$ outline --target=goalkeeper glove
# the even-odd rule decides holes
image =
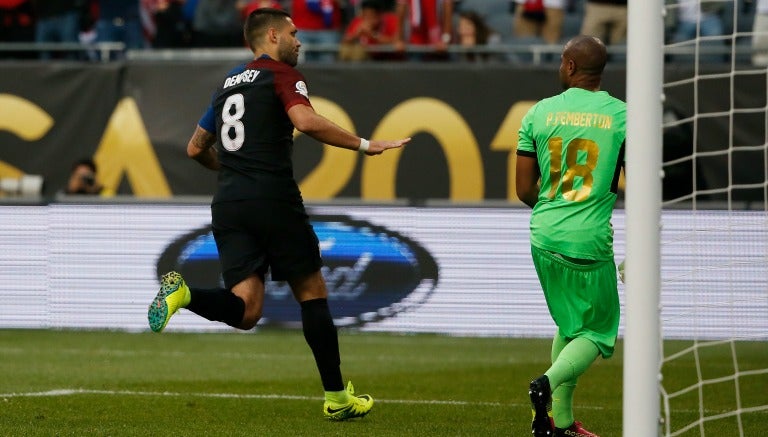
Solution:
[[[618,266],[618,273],[620,281],[624,284],[625,282],[625,261],[627,260],[622,260],[622,261]]]

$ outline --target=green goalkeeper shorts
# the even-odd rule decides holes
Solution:
[[[532,258],[551,316],[558,327],[560,334],[568,340],[575,338],[587,338],[596,344],[605,359],[613,355],[618,330],[620,311],[617,286],[616,266],[613,261],[597,261],[587,264],[572,262],[557,254],[531,246]]]

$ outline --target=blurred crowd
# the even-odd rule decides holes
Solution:
[[[252,10],[264,7],[280,8],[290,12],[299,31],[299,38],[305,47],[303,61],[323,62],[371,60],[466,61],[511,61],[515,57],[503,47],[542,44],[558,45],[578,34],[598,35],[611,47],[625,44],[627,28],[627,0],[0,0],[0,42],[19,42],[38,43],[40,49],[26,53],[0,51],[0,57],[81,58],[94,55],[85,51],[61,50],[62,44],[120,43],[124,49],[163,48],[206,48],[243,47],[242,22]],[[683,43],[697,36],[735,35],[713,43],[720,46],[735,42],[751,50],[754,63],[768,64],[768,0],[731,0],[725,1],[667,0],[666,36],[669,44]],[[713,50],[712,61],[724,60],[723,55]]]

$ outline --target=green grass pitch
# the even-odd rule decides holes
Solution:
[[[527,397],[527,383],[547,368],[550,342],[542,339],[472,338],[426,335],[392,335],[340,331],[344,379],[352,380],[358,393],[370,393],[377,401],[372,412],[362,419],[339,423],[326,421],[322,415],[322,390],[313,360],[300,331],[261,330],[243,334],[161,334],[90,331],[4,330],[0,332],[0,436],[65,436],[72,435],[123,436],[171,435],[178,436],[530,436],[530,409]],[[622,356],[620,342],[614,358],[598,361],[580,381],[575,400],[577,419],[604,437],[621,436],[622,412]],[[734,382],[706,386],[702,391],[708,416],[735,409]],[[744,378],[739,385],[743,408],[768,404],[768,376],[760,374]],[[739,370],[765,368],[768,364],[768,344],[757,342],[737,344]],[[729,348],[707,348],[702,358],[711,377],[733,373],[734,362]],[[664,366],[667,384],[685,386],[697,375],[695,360],[684,358]],[[696,396],[683,396],[674,402],[676,428],[699,418],[698,391]],[[768,411],[757,408],[741,416],[745,435],[762,435]],[[727,416],[704,424],[707,435],[738,436],[737,419]],[[683,435],[701,435],[698,426]],[[690,343],[669,343],[672,350]]]

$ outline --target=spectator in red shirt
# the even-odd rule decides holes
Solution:
[[[397,49],[401,51],[406,50],[406,44],[433,48],[433,53],[414,54],[410,58],[425,60],[448,60],[447,47],[452,41],[452,30],[453,0],[397,0],[396,10],[400,26],[398,38],[395,43]],[[408,18],[406,26],[406,17]]]
[[[341,60],[362,60],[366,59],[383,60],[393,60],[393,53],[385,51],[376,51],[374,46],[383,45],[390,45],[396,40],[398,32],[397,16],[393,13],[386,10],[381,0],[364,0],[361,5],[360,13],[350,21],[343,37],[339,56]]]
[[[304,46],[301,52],[304,58],[299,61],[320,62],[332,62],[336,59],[335,47],[341,42],[342,26],[342,14],[338,0],[293,0],[291,12],[294,23],[298,30],[297,37]],[[313,45],[321,45],[320,50],[313,50]],[[334,50],[330,51],[328,46],[333,46]]]

